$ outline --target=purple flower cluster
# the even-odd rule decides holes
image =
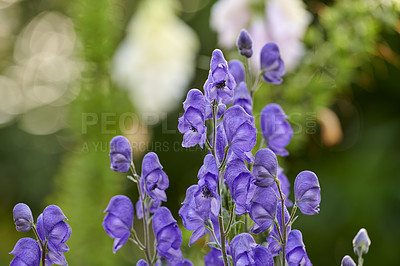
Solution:
[[[37,219],[36,225],[35,225],[30,207],[23,203],[18,203],[13,210],[14,221],[17,231],[26,232],[32,229],[37,237],[37,241],[31,238],[23,238],[19,240],[10,254],[15,256],[10,265],[15,266],[20,265],[39,266],[41,261],[47,265],[57,264],[58,265],[68,265],[64,255],[69,249],[65,242],[71,237],[71,228],[65,221],[66,217],[58,206],[54,205],[47,206]]]

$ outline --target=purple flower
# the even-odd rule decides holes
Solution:
[[[273,257],[277,256],[282,249],[282,246],[275,240],[280,240],[278,231],[275,223],[272,230],[270,233],[267,238],[268,246],[268,248],[271,253]],[[282,215],[282,208],[281,201],[278,201],[277,206],[277,210],[276,217],[278,221],[279,227],[280,232],[283,232]],[[285,205],[284,207],[284,213],[285,225],[290,218],[290,217],[289,213]],[[287,230],[287,235],[289,231],[290,233],[291,227],[289,226]]]
[[[248,32],[244,29],[242,29],[238,37],[237,41],[237,45],[240,54],[248,58],[250,58],[251,57],[253,53],[252,46],[252,40]]]
[[[292,230],[289,234],[286,249],[286,257],[289,266],[299,266],[297,265],[312,266],[311,262],[308,257],[305,248],[305,246],[302,239],[302,235],[300,231],[298,230]]]
[[[226,112],[223,119],[223,123],[229,145],[233,152],[238,157],[243,160],[252,161],[254,156],[250,153],[256,142],[256,138],[257,130],[254,125],[254,117],[246,113],[246,111],[240,106],[235,105],[229,108]]]
[[[216,157],[220,163],[224,159],[225,153],[225,149],[228,144],[224,127],[222,122],[219,122],[217,125],[216,136]],[[227,160],[228,162],[232,154],[232,152],[233,151],[229,150],[227,156]]]
[[[133,225],[134,210],[133,205],[131,201],[128,197],[121,195],[117,195],[112,198],[109,203],[105,211],[107,214],[104,219],[103,226],[106,232],[110,237],[114,239],[113,252],[116,253],[128,240],[130,236]]]
[[[204,89],[206,97],[211,103],[214,99],[218,102],[227,103],[232,99],[233,95],[233,90],[236,85],[236,83],[231,73],[229,72],[227,63],[221,51],[217,49],[213,51],[211,61],[209,75],[207,80],[204,85]]]
[[[224,266],[224,263],[222,258],[222,254],[220,250],[213,248],[211,248],[209,252],[204,256],[204,260],[205,266]]]
[[[245,162],[239,159],[236,159],[231,161],[227,164],[224,177],[228,185],[232,197],[236,204],[235,215],[241,215],[249,211],[249,207],[250,201],[254,193],[256,186],[253,184],[254,178],[250,171],[246,168]]]
[[[41,252],[40,248],[38,244],[34,239],[30,238],[21,238],[16,244],[14,248],[9,254],[13,255],[15,256],[12,261],[11,260],[10,266],[39,266],[40,264],[41,256]]]
[[[256,180],[255,183],[257,186],[264,187],[268,187],[274,183],[277,176],[277,167],[278,167],[276,155],[269,149],[262,149],[256,152],[253,168],[253,174]]]
[[[277,210],[277,198],[273,189],[269,187],[265,188],[266,187],[256,187],[253,197],[250,202],[250,211],[249,213],[251,218],[255,223],[251,231],[253,233],[260,233],[265,231],[269,229],[272,225],[276,216]]]
[[[231,253],[233,261],[235,266],[273,266],[274,264],[273,259],[268,249],[262,246],[256,244],[253,238],[250,234],[246,233],[242,233],[235,236],[232,240],[230,246]]]
[[[238,105],[244,108],[244,109],[250,116],[252,113],[252,99],[248,91],[247,86],[245,82],[241,82],[235,89],[234,98],[234,105]]]
[[[230,61],[229,61],[228,65],[230,73],[231,73],[235,80],[236,84],[238,84],[245,81],[245,69],[242,62],[238,60],[234,59]]]
[[[309,171],[303,171],[298,174],[295,180],[294,184],[294,188],[295,200],[297,205],[303,214],[308,215],[314,215],[319,213],[319,206],[321,199],[320,191],[320,187],[317,176],[313,172]]]
[[[37,222],[37,228],[38,234],[42,241],[43,242],[47,242],[48,251],[46,255],[46,263],[49,264],[68,265],[68,264],[63,253],[69,251],[66,241],[70,238],[71,233],[71,229],[69,225],[63,220],[67,219],[60,208],[55,205],[49,205],[44,209],[43,213],[39,215]]]
[[[186,100],[183,104],[184,106],[185,113],[179,120],[178,128],[181,133],[184,134],[184,139],[182,143],[182,147],[190,147],[194,146],[198,143],[202,148],[206,139],[206,133],[207,129],[204,125],[205,121],[206,103],[203,95],[198,89],[193,89],[188,92]]]
[[[362,255],[367,253],[369,249],[371,242],[367,232],[366,229],[362,228],[362,230],[361,228],[355,237],[354,236],[353,243],[354,253],[358,256],[362,256]]]
[[[198,184],[202,191],[203,191],[203,195],[205,190],[208,192],[206,194],[210,193],[209,198],[213,197],[214,198],[219,199],[219,195],[217,190],[218,174],[219,174],[218,169],[215,158],[212,154],[207,154],[204,159],[204,160],[203,164],[198,173],[198,177],[199,179]]]
[[[158,251],[160,256],[168,260],[174,260],[183,261],[183,256],[180,247],[182,243],[182,234],[176,222],[168,208],[164,207],[160,207],[154,214],[152,222],[153,222],[153,229],[154,233],[157,243],[156,247]]]
[[[20,232],[26,232],[30,230],[33,223],[33,218],[32,213],[28,205],[27,205],[23,203],[20,203],[16,204],[13,210],[13,214],[14,222],[16,226],[16,230]]]
[[[346,255],[347,256],[344,256],[341,262],[341,266],[356,266],[356,264],[350,256]]]
[[[142,182],[146,192],[153,200],[157,200],[166,201],[167,199],[165,191],[168,188],[169,184],[168,176],[166,174],[162,169],[163,168],[159,160],[157,155],[153,152],[148,152],[144,157],[142,163],[142,178],[141,182]]]
[[[121,136],[115,136],[110,142],[110,153],[109,153],[111,161],[111,168],[112,170],[120,173],[124,173],[128,171],[130,167],[132,159],[132,151],[130,143],[125,137]]]
[[[149,210],[149,213],[154,213],[161,205],[161,201],[156,199],[157,200],[151,199],[150,207],[148,210],[148,205],[147,207],[145,203],[145,208],[148,213]],[[138,220],[143,218],[143,213],[142,202],[139,196],[139,200],[136,203],[136,212]]]
[[[260,63],[261,69],[263,76],[264,81],[269,83],[276,84],[281,84],[282,80],[281,78],[285,73],[285,66],[283,61],[280,56],[279,48],[275,43],[271,42],[266,44],[265,44],[261,50],[260,57]]]
[[[144,260],[142,259],[138,261],[136,265],[137,266],[148,266],[148,263]]]
[[[262,133],[264,138],[267,142],[267,146],[275,153],[281,156],[285,156],[289,155],[288,151],[284,149],[289,143],[293,135],[293,131],[290,125],[286,120],[288,118],[282,109],[278,104],[269,104],[263,108],[260,118],[260,122]]]

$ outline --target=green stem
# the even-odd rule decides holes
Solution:
[[[279,193],[281,202],[282,221],[282,266],[285,266],[286,262],[285,257],[285,253],[287,238],[287,227],[285,221],[285,198],[282,192],[279,180],[277,179],[275,179]],[[279,223],[278,226],[279,228]]]
[[[364,261],[362,257],[362,256],[361,252],[358,257],[358,266],[363,266],[363,261]]]
[[[257,88],[261,75],[262,77],[263,71],[259,71],[261,72],[257,75],[255,82],[250,91],[250,95],[252,99],[253,103],[254,101],[254,94],[257,90]]]

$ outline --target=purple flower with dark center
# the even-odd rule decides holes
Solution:
[[[294,184],[294,188],[295,200],[297,205],[302,213],[306,215],[314,215],[319,213],[319,207],[321,199],[320,191],[320,187],[317,176],[313,172],[309,171],[303,171],[298,174],[295,180]]]
[[[289,143],[293,135],[293,131],[290,125],[286,120],[288,118],[282,109],[278,104],[269,104],[263,108],[260,118],[260,122],[262,133],[264,138],[267,142],[267,146],[276,154],[282,156],[286,156],[290,154],[285,148]]]
[[[367,253],[368,252],[371,241],[366,230],[367,229],[362,228],[362,230],[361,228],[355,237],[354,236],[353,243],[354,253],[358,256],[362,256],[362,255]]]
[[[242,233],[235,236],[232,240],[230,246],[231,253],[233,261],[235,266],[274,266],[273,258],[267,248],[260,245],[257,245],[253,238],[250,234],[246,233]]]
[[[282,193],[285,198],[285,203],[286,207],[290,207],[293,205],[292,201],[289,200],[288,197],[290,193],[290,183],[287,177],[283,172],[283,168],[281,168],[278,164],[277,176],[278,174],[278,179],[280,183]],[[272,185],[272,187],[277,195],[279,195],[279,192],[277,187],[277,183],[276,183]]]
[[[157,200],[151,199],[150,202],[150,209],[145,203],[145,207],[146,211],[150,213],[154,213],[161,205],[161,201],[156,199]],[[140,196],[138,200],[136,203],[136,212],[138,220],[143,218],[143,213],[142,202],[140,198]]]
[[[111,161],[111,168],[112,170],[120,173],[124,173],[128,171],[130,167],[132,159],[132,151],[130,143],[124,136],[115,136],[110,142],[110,153],[109,153]]]
[[[146,192],[148,196],[152,198],[153,200],[157,200],[166,201],[167,199],[165,191],[168,188],[169,184],[168,176],[166,174],[162,169],[163,168],[159,160],[157,155],[153,152],[148,152],[144,157],[142,163],[142,178],[141,182],[142,182]]]
[[[211,103],[214,99],[218,102],[227,103],[232,99],[233,95],[233,90],[236,85],[236,83],[231,73],[229,72],[227,63],[224,57],[222,52],[218,49],[213,51],[211,61],[209,75],[207,80],[204,85],[204,89],[206,97]]]
[[[164,207],[160,207],[154,214],[152,222],[153,224],[153,229],[154,233],[157,243],[156,247],[161,257],[172,261],[176,260],[183,261],[183,256],[180,247],[182,243],[182,234],[175,219],[173,217],[171,213],[168,208]]]
[[[218,174],[219,174],[218,169],[215,158],[213,155],[209,154],[205,156],[203,164],[198,173],[198,177],[199,179],[198,184],[202,191],[207,190],[209,194],[210,192],[211,197],[216,198],[214,199],[219,199],[219,195],[217,190]]]
[[[234,94],[234,105],[238,105],[244,108],[244,109],[250,116],[252,113],[252,99],[248,91],[247,86],[245,82],[241,82],[238,86],[236,86]]]
[[[286,249],[286,258],[289,266],[299,266],[297,265],[312,266],[311,262],[308,257],[305,248],[305,246],[302,239],[302,235],[300,231],[298,230],[292,230],[288,235],[288,239]]]
[[[229,108],[226,112],[223,119],[223,123],[229,145],[232,150],[240,159],[249,161],[253,161],[253,155],[250,153],[256,143],[256,138],[257,130],[254,124],[254,117],[250,115],[240,106],[235,105]]]
[[[341,266],[357,266],[355,262],[353,260],[349,255],[345,255],[347,256],[344,256],[341,262]]]
[[[264,81],[269,83],[276,84],[282,84],[282,77],[285,73],[285,66],[283,61],[280,56],[279,48],[275,43],[271,42],[266,44],[265,44],[261,50],[260,57],[260,64],[263,77]]]
[[[236,159],[231,161],[227,164],[224,177],[227,183],[232,197],[236,204],[235,215],[241,215],[248,212],[250,207],[249,205],[254,193],[256,186],[252,183],[254,182],[254,178],[250,171],[246,168],[245,162],[239,159]]]
[[[273,224],[276,216],[277,210],[277,199],[276,195],[274,191],[271,187],[256,187],[253,197],[250,202],[250,211],[249,213],[251,218],[255,223],[251,231],[253,233],[260,233],[265,231],[269,229]]]
[[[277,256],[282,249],[282,247],[276,240],[280,241],[278,230],[276,226],[276,224],[275,223],[272,230],[269,234],[267,238],[268,246],[268,248],[271,253],[273,257]],[[276,217],[278,221],[279,227],[279,229],[281,233],[283,232],[282,217],[282,208],[281,201],[278,201],[277,206],[277,210]],[[290,218],[290,215],[285,205],[284,208],[285,225],[287,223]],[[287,231],[287,236],[290,231],[292,227],[288,226]]]
[[[13,255],[15,256],[12,261],[11,260],[10,266],[39,266],[40,264],[41,256],[41,252],[40,248],[38,244],[34,239],[30,238],[21,238],[16,244],[14,248],[9,254]]]
[[[268,187],[274,183],[277,176],[277,167],[278,167],[276,155],[269,149],[262,149],[256,152],[253,168],[253,174],[256,180],[255,183],[257,186],[264,187]]]
[[[130,199],[123,195],[117,195],[112,198],[109,203],[105,211],[107,214],[104,219],[103,226],[106,232],[110,237],[114,239],[113,252],[116,253],[128,240],[130,236],[133,225],[134,210],[133,205]]]
[[[211,248],[209,252],[204,256],[204,260],[205,266],[224,266],[224,263],[222,258],[222,254],[220,250],[213,248]]]
[[[63,253],[69,251],[66,241],[70,238],[71,233],[71,229],[69,225],[63,220],[67,219],[60,208],[55,205],[49,205],[44,209],[43,213],[39,215],[37,222],[37,228],[38,234],[43,243],[47,241],[47,245],[48,251],[46,255],[46,264],[68,265],[68,264]]]
[[[252,40],[249,33],[244,29],[242,29],[238,37],[237,41],[237,45],[240,54],[248,58],[250,58],[251,57],[253,53],[252,46]]]
[[[14,222],[16,226],[16,230],[20,232],[26,232],[30,230],[32,226],[33,222],[33,218],[32,213],[28,205],[27,205],[23,203],[19,203],[17,204],[16,204],[13,210],[13,214]]]
[[[244,82],[245,80],[245,69],[243,64],[241,61],[234,59],[230,61],[229,61],[228,65],[230,73],[231,73],[234,78],[237,85],[241,82]]]
[[[189,91],[185,102],[183,103],[185,112],[183,116],[179,118],[178,130],[184,135],[184,139],[182,143],[182,147],[190,147],[194,146],[198,143],[202,148],[206,139],[206,133],[207,129],[204,124],[205,120],[206,104],[205,99],[203,95],[198,89],[193,89]]]

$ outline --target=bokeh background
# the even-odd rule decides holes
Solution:
[[[205,152],[198,148],[185,149],[180,146],[183,137],[177,130],[178,117],[182,114],[182,103],[188,90],[193,87],[201,89],[207,76],[211,51],[221,47],[227,59],[239,58],[233,43],[241,28],[249,29],[257,48],[268,40],[279,44],[288,69],[281,86],[261,86],[255,96],[255,118],[263,106],[272,102],[280,103],[290,118],[295,134],[289,147],[290,157],[278,159],[292,183],[299,172],[308,169],[318,174],[322,190],[321,213],[315,217],[300,215],[294,226],[302,231],[308,254],[315,265],[339,265],[343,255],[353,255],[351,241],[360,228],[367,228],[372,243],[364,265],[399,265],[400,216],[400,87],[400,3],[396,0],[347,0],[330,1],[304,0],[267,1],[261,0],[81,0],[59,1],[35,0],[0,0],[0,265],[8,265],[12,258],[9,253],[19,238],[34,235],[15,231],[12,217],[13,206],[19,202],[27,202],[36,218],[48,204],[57,204],[62,208],[72,228],[72,235],[68,243],[72,251],[65,254],[70,265],[133,265],[143,254],[130,242],[116,254],[112,254],[112,241],[102,229],[103,211],[114,194],[128,194],[135,202],[137,197],[134,185],[123,176],[109,170],[108,143],[114,135],[123,134],[132,142],[135,163],[140,170],[142,156],[150,150],[157,153],[170,180],[167,206],[181,225],[178,211],[187,187],[195,183]],[[183,229],[184,241],[182,247],[184,254],[199,266],[208,249],[201,242],[188,249],[187,244],[191,233]],[[250,63],[256,73],[257,59]],[[140,221],[135,220],[135,226],[140,226]]]

